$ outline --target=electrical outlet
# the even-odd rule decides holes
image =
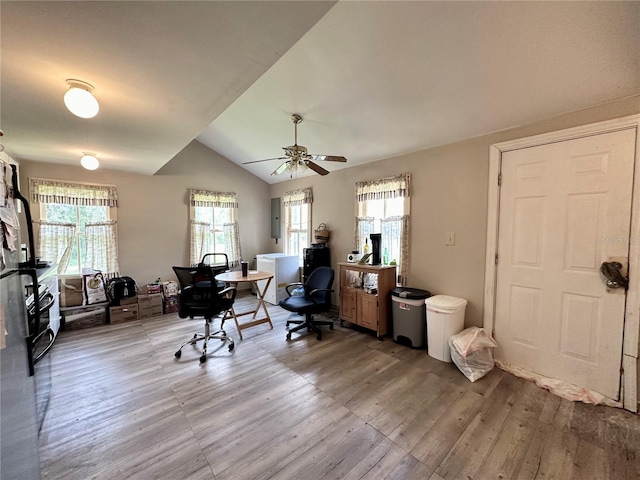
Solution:
[[[447,232],[446,237],[446,241],[445,245],[448,246],[454,246],[455,244],[455,232]]]

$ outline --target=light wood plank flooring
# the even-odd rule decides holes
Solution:
[[[240,340],[231,321],[225,325],[237,342],[232,353],[222,343],[212,342],[208,361],[200,366],[197,352],[187,346],[180,360],[173,359],[176,348],[202,327],[202,320],[181,320],[174,314],[129,323],[62,332],[52,353],[53,393],[41,435],[41,459],[44,479],[219,479],[511,479],[640,479],[640,417],[621,410],[566,401],[497,369],[476,383],[471,383],[452,365],[430,358],[424,350],[414,350],[338,324],[318,342],[314,335],[295,335],[291,343],[285,340],[288,312],[270,305],[274,330],[263,324],[243,331],[244,340]],[[256,300],[248,294],[236,301],[240,311]]]

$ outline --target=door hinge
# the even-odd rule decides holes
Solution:
[[[495,257],[495,263],[497,266],[498,262],[498,255],[496,252]]]
[[[500,172],[498,175],[498,186],[501,186],[502,182],[502,175]]]

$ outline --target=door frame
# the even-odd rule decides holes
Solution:
[[[638,412],[638,368],[640,329],[640,248],[640,209],[636,207],[640,202],[640,114],[620,118],[494,144],[490,146],[489,159],[489,171],[488,202],[483,321],[485,331],[493,336],[494,332],[495,300],[497,277],[498,228],[499,224],[500,190],[499,181],[503,154],[510,151],[622,130],[634,129],[636,133],[634,172],[634,188],[632,194],[629,264],[629,285],[636,287],[628,289],[625,312],[621,366],[622,386],[621,397],[623,408],[634,412]]]

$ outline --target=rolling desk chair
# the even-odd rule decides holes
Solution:
[[[329,267],[319,267],[311,272],[305,284],[297,283],[290,284],[286,286],[286,290],[290,297],[280,300],[279,305],[286,310],[297,313],[301,315],[305,315],[305,320],[287,320],[287,327],[291,323],[299,325],[291,329],[287,334],[287,340],[291,340],[291,333],[305,328],[316,333],[318,341],[322,339],[322,332],[318,327],[324,325],[328,326],[333,330],[333,321],[317,321],[312,318],[314,314],[326,312],[330,310],[331,306],[331,295],[335,273],[333,269]],[[304,287],[304,295],[292,295],[292,290],[301,285]]]
[[[194,346],[200,341],[204,342],[200,359],[200,364],[207,361],[207,342],[211,339],[217,339],[230,342],[228,346],[229,352],[234,349],[234,340],[225,333],[223,319],[219,330],[212,333],[210,326],[213,317],[223,313],[227,313],[232,307],[235,300],[236,292],[236,287],[221,288],[214,279],[216,272],[208,266],[204,265],[193,267],[182,267],[174,266],[173,269],[178,279],[180,287],[178,302],[178,314],[180,318],[204,317],[205,321],[204,333],[197,333],[189,340],[183,343],[175,353],[176,359],[181,357],[183,347],[189,344]]]

